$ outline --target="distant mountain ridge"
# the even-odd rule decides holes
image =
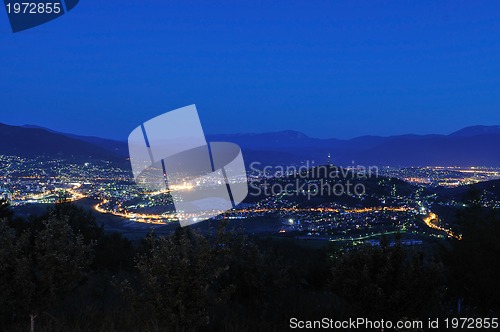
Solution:
[[[500,167],[500,154],[498,150],[500,143],[500,126],[470,126],[446,135],[403,135],[383,137],[379,136],[362,136],[346,140],[333,138],[324,139],[312,138],[301,132],[288,130],[279,132],[207,135],[207,141],[232,141],[242,147],[246,164],[257,161],[263,165],[270,164],[298,164],[306,162],[317,164],[325,164],[329,161],[334,164],[345,165],[360,164],[364,165],[409,166],[491,166]],[[46,154],[72,155],[90,156],[126,158],[128,154],[127,142],[96,137],[77,135],[57,132],[49,129],[31,125],[19,127],[0,124],[0,154],[17,154],[21,155]]]
[[[23,125],[22,128],[27,128],[42,129],[53,133],[80,140],[97,146],[106,150],[111,150],[116,154],[120,156],[128,156],[128,151],[127,142],[109,139],[92,136],[85,136],[67,133],[60,132],[43,127],[34,125]]]
[[[362,136],[346,140],[338,139],[323,139],[311,138],[306,135],[292,134],[288,131],[260,134],[219,135],[210,136],[212,141],[221,139],[239,144],[244,149],[260,151],[266,151],[275,150],[293,155],[293,162],[298,163],[308,160],[314,160],[316,164],[323,164],[329,161],[339,165],[361,164],[366,165],[402,166],[400,167],[417,166],[483,166],[500,167],[500,154],[498,150],[500,143],[500,126],[470,126],[454,132],[448,135],[420,135],[410,134],[384,137],[378,136]]]
[[[0,124],[0,154],[7,155],[15,155],[25,157],[39,156],[44,155],[54,157],[87,159],[97,159],[113,161],[124,159],[117,154],[110,150],[87,142],[51,131],[44,128],[30,128]]]
[[[500,134],[500,126],[485,126],[479,125],[477,126],[473,126],[464,128],[453,133],[448,136],[470,136],[485,135]]]

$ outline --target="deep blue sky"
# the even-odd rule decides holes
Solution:
[[[36,124],[67,132],[125,139],[131,130],[144,121],[169,110],[196,103],[206,133],[264,132],[289,129],[301,131],[313,137],[334,137],[345,138],[368,134],[385,135],[408,133],[448,133],[471,124],[500,125],[500,1],[494,1],[235,1],[182,1],[82,0],[75,9],[62,17],[37,28],[15,34],[11,33],[5,11],[0,9],[0,122],[12,124]]]

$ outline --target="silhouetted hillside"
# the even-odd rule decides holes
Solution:
[[[126,141],[122,141],[91,136],[85,136],[66,133],[56,131],[46,128],[34,125],[24,125],[23,128],[29,128],[42,129],[56,134],[63,135],[67,137],[72,138],[85,142],[92,144],[106,150],[109,150],[122,157],[128,157],[128,146]]]
[[[467,127],[450,134],[450,136],[470,136],[483,135],[500,134],[500,126],[483,126],[479,125],[477,126],[473,126]]]
[[[39,128],[26,128],[0,124],[0,154],[9,155],[15,155],[25,157],[32,157],[41,155],[68,158],[85,158],[111,160],[119,160],[124,159],[119,157],[113,152],[83,141],[58,134]]]
[[[296,131],[286,131],[256,134],[241,134],[207,135],[207,141],[226,141],[238,144],[243,150],[245,163],[249,165],[253,162],[258,162],[262,165],[297,165],[307,161],[312,165],[326,164],[329,160],[336,165],[350,165],[354,164],[388,166],[493,166],[500,166],[500,155],[497,151],[500,144],[500,126],[475,126],[465,128],[448,135],[404,135],[384,137],[376,136],[363,136],[346,140],[313,138]],[[85,156],[90,155],[102,157],[108,154],[123,157],[128,157],[127,142],[55,132],[49,129],[33,126],[17,127],[4,125],[1,134],[4,138],[1,146],[0,153],[24,155],[43,154],[51,155],[60,153],[66,155],[75,154]],[[9,138],[10,133],[16,135]],[[10,139],[11,144],[6,143]]]
[[[437,135],[415,136],[400,136],[391,138],[377,146],[363,151],[358,151],[348,152],[342,156],[344,162],[347,160],[354,160],[358,163],[373,165],[414,166],[479,166],[500,166],[500,154],[496,152],[500,143],[500,134],[484,134],[486,135],[464,136],[447,136]]]
[[[467,186],[462,186],[455,188],[438,188],[432,189],[442,198],[450,198],[460,200],[471,191],[471,189],[476,191],[480,194],[488,193],[496,197],[500,197],[500,180],[493,180],[489,181],[481,182]]]
[[[361,164],[369,165],[408,166],[430,166],[434,165],[447,166],[500,166],[500,153],[496,152],[500,144],[500,126],[476,126],[462,129],[449,135],[404,135],[384,137],[376,136],[363,136],[347,140],[311,138],[301,133],[289,131],[260,134],[219,135],[212,136],[210,140],[221,140],[234,142],[240,145],[244,151],[251,150],[285,152],[294,156],[290,163],[299,163],[305,161],[313,161],[317,164],[326,163],[330,154],[330,161],[339,165]],[[261,158],[260,162],[279,163],[273,158],[273,154],[268,154],[270,159]]]
[[[301,207],[317,207],[334,202],[351,206],[380,206],[382,197],[391,197],[396,189],[396,195],[409,196],[415,192],[416,188],[412,185],[399,179],[380,176],[375,172],[371,173],[369,171],[358,173],[334,166],[323,165],[304,171],[287,176],[251,181],[246,202],[257,202],[273,195],[285,198]],[[365,197],[356,196],[354,188],[360,184],[364,191]],[[278,187],[279,193],[275,192]]]

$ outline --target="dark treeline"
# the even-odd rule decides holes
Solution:
[[[187,228],[180,228],[170,235],[159,237],[152,233],[139,243],[133,243],[118,233],[106,233],[90,212],[68,203],[55,204],[42,215],[25,220],[16,217],[5,201],[0,202],[0,326],[7,331],[169,331],[279,331],[288,329],[290,317],[311,320],[327,317],[338,319],[365,317],[373,319],[409,320],[442,317],[495,317],[500,313],[500,290],[497,279],[500,272],[500,223],[494,214],[483,210],[479,205],[475,194],[471,192],[466,208],[460,211],[457,218],[463,234],[463,241],[452,240],[432,248],[402,246],[399,237],[381,239],[379,246],[315,249],[290,241],[248,237],[241,232],[227,230],[223,222],[209,234],[202,234]]]

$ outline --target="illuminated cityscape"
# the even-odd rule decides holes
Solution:
[[[500,168],[486,167],[445,167],[437,166],[433,167],[429,166],[427,167],[410,167],[404,168],[384,167],[380,169],[380,173],[385,176],[394,177],[403,180],[412,184],[428,187],[450,187],[450,188],[473,184],[486,181],[500,179]]]
[[[451,237],[460,238],[449,226],[432,211],[432,206],[450,206],[458,203],[453,200],[436,200],[436,193],[426,192],[426,188],[465,186],[469,184],[499,178],[500,169],[477,167],[415,167],[402,169],[382,167],[380,172],[383,176],[398,178],[416,186],[416,191],[409,195],[398,193],[394,184],[389,194],[368,191],[365,195],[356,198],[364,207],[338,202],[334,199],[314,206],[305,206],[290,198],[290,192],[261,198],[254,202],[245,202],[233,209],[219,215],[216,220],[238,220],[257,224],[261,220],[273,220],[278,221],[264,231],[278,236],[312,240],[347,241],[367,240],[385,233],[398,232],[413,236]],[[8,199],[12,206],[18,207],[30,204],[48,204],[64,201],[90,200],[96,213],[109,214],[134,222],[162,225],[177,221],[180,211],[175,211],[169,191],[146,191],[135,184],[129,171],[105,161],[80,163],[75,161],[38,157],[31,159],[12,156],[0,156],[2,167],[0,171],[0,197]],[[188,191],[205,184],[187,182],[175,189]],[[494,196],[489,200],[486,194],[483,205],[496,207],[500,204]],[[383,185],[387,178],[381,177],[378,185]],[[188,215],[189,218],[199,218],[201,215]],[[372,202],[370,206],[365,205],[366,200]],[[264,174],[265,179],[269,179],[269,174]],[[252,174],[251,181],[257,180]]]
[[[0,29],[2,73],[0,83],[0,331],[60,332],[129,331],[241,332],[307,330],[425,331],[466,330],[494,331],[500,328],[500,153],[500,1],[236,1],[5,1]]]

